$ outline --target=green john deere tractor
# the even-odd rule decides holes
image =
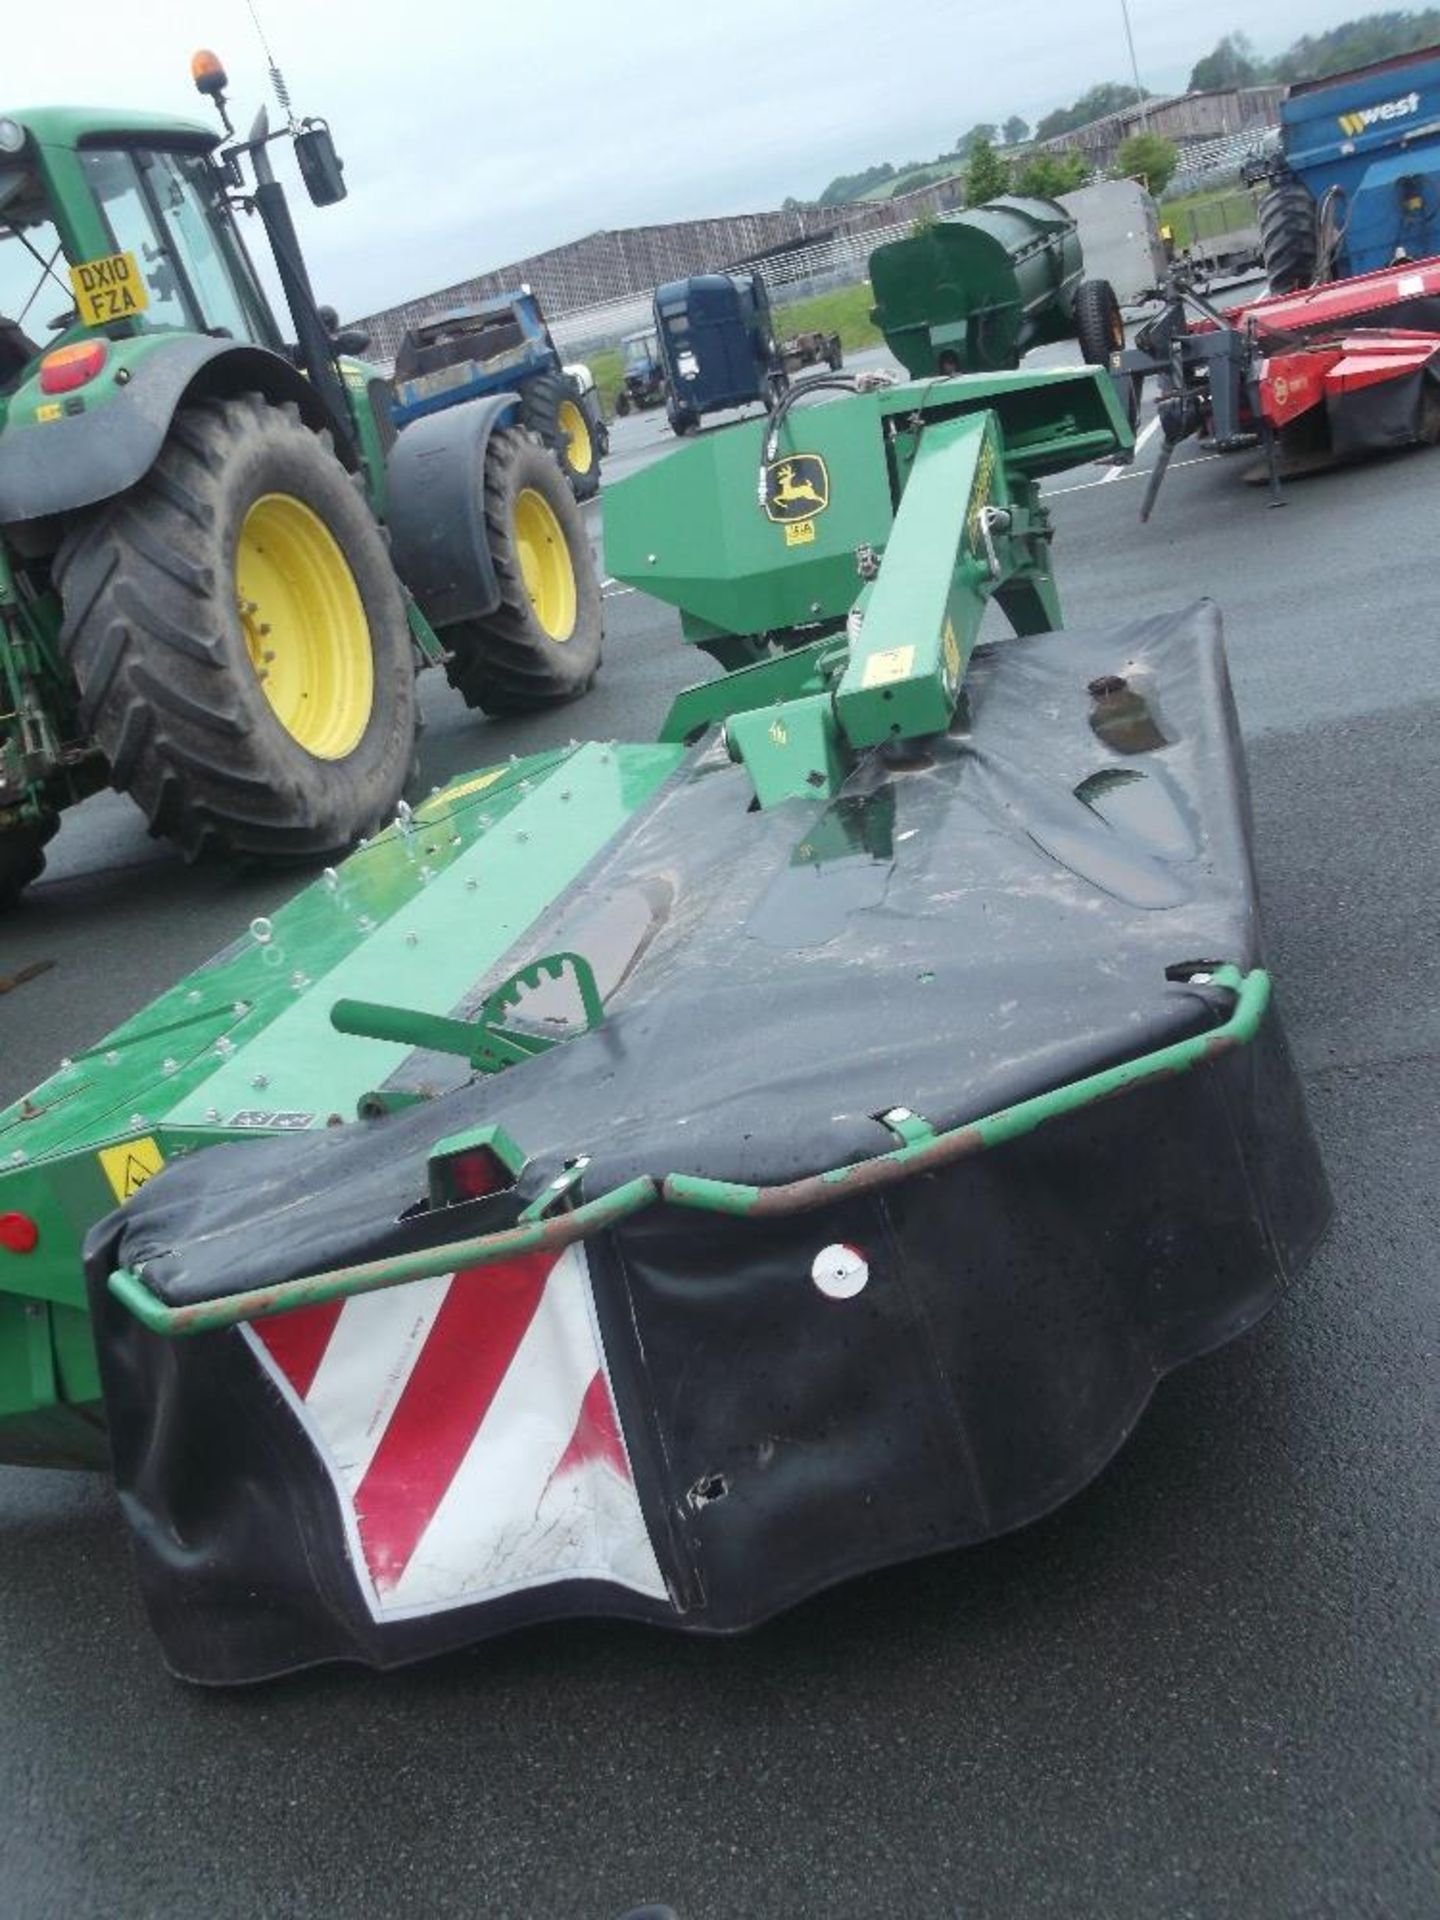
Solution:
[[[414,758],[417,664],[441,664],[468,703],[493,714],[541,706],[583,693],[600,663],[600,582],[577,508],[553,458],[522,426],[518,396],[496,393],[394,433],[388,383],[359,359],[366,336],[338,331],[315,300],[287,203],[267,156],[272,139],[290,137],[312,202],[331,205],[347,191],[328,126],[312,119],[271,134],[263,109],[244,140],[230,126],[220,62],[198,54],[195,84],[217,104],[226,134],[155,115],[58,108],[0,117],[0,906],[38,875],[63,808],[108,783],[134,796],[151,825],[185,851],[293,861],[338,852],[393,813]],[[270,309],[236,227],[236,206],[260,216],[286,298],[293,343]]]

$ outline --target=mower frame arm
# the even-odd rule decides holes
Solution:
[[[109,1275],[108,1291],[150,1331],[170,1338],[213,1332],[303,1307],[378,1291],[419,1279],[501,1264],[526,1253],[561,1250],[658,1203],[760,1220],[807,1212],[855,1195],[873,1193],[914,1174],[928,1172],[997,1146],[1078,1110],[1200,1066],[1253,1040],[1272,997],[1269,972],[1220,964],[1191,979],[1233,993],[1235,1003],[1223,1024],[1058,1086],[948,1131],[938,1132],[902,1109],[893,1110],[892,1128],[903,1140],[893,1151],[788,1183],[762,1187],[673,1172],[660,1180],[644,1175],[571,1209],[473,1238],[316,1273],[218,1299],[169,1306],[146,1285],[142,1269],[122,1267]]]

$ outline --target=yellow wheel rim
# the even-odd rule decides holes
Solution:
[[[588,475],[595,461],[591,434],[582,408],[572,400],[566,399],[561,401],[557,411],[557,427],[565,443],[567,461],[571,471],[579,475]]]
[[[237,545],[234,577],[246,650],[268,703],[287,732],[314,758],[331,761],[343,759],[356,748],[369,722],[374,700],[374,674],[369,625],[353,574],[334,536],[316,513],[292,495],[273,493],[258,497],[245,516]]]
[[[514,519],[515,540],[526,593],[538,623],[552,640],[562,644],[572,638],[577,610],[576,576],[564,532],[550,504],[536,489],[524,488],[516,496]]]

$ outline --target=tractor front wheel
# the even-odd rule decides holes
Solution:
[[[1111,284],[1104,279],[1082,281],[1076,291],[1074,311],[1075,331],[1084,361],[1092,365],[1108,365],[1112,353],[1123,349],[1125,345],[1124,326],[1118,299]]]
[[[583,399],[574,380],[557,373],[542,373],[526,383],[521,394],[521,414],[525,425],[552,449],[576,499],[592,498],[600,487],[600,450],[583,405]]]
[[[597,490],[599,485],[599,463],[609,452],[609,433],[602,406],[597,392],[592,389],[580,395],[580,407],[594,446],[596,455],[595,483]]]
[[[325,440],[304,425],[296,408],[253,395],[195,402],[178,410],[158,459],[145,481],[72,527],[56,557],[55,578],[64,611],[60,644],[80,691],[82,722],[108,759],[112,784],[138,801],[155,833],[175,839],[188,859],[209,851],[274,860],[311,859],[341,851],[392,813],[412,765],[417,709],[412,647],[402,598],[379,527]]]
[[[601,659],[602,613],[599,579],[590,551],[583,518],[554,460],[524,432],[503,429],[492,434],[486,454],[484,496],[486,529],[502,597],[500,608],[488,616],[446,627],[442,637],[449,653],[446,674],[468,704],[496,716],[547,707],[583,695],[594,680]]]

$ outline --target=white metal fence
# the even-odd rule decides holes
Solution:
[[[1261,155],[1274,147],[1278,139],[1277,129],[1261,126],[1182,148],[1180,160],[1168,190],[1172,193],[1191,191],[1209,182],[1237,174],[1246,160]]]
[[[857,233],[841,234],[768,258],[730,263],[731,268],[760,270],[774,302],[781,304],[864,279],[870,254],[877,246],[910,233],[914,221],[908,220]],[[552,335],[566,353],[578,356],[615,342],[625,334],[643,329],[651,319],[653,289],[571,312],[551,320]]]

